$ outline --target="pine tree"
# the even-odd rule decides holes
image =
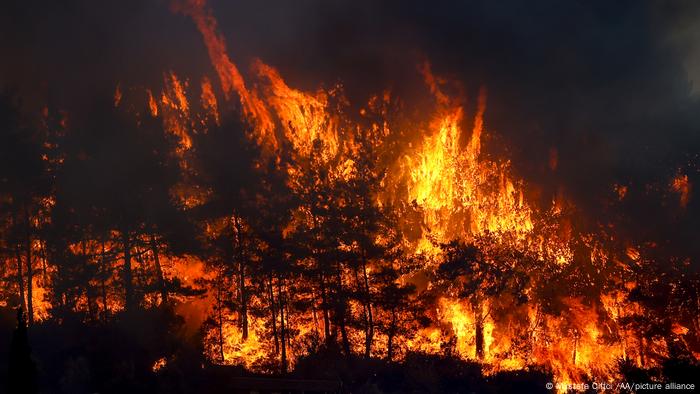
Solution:
[[[27,324],[24,312],[21,308],[17,308],[17,328],[14,330],[10,347],[9,357],[8,390],[9,394],[29,394],[37,392],[37,371],[36,366],[32,358],[28,335]]]

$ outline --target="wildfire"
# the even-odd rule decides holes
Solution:
[[[164,76],[164,89],[160,100],[163,113],[163,119],[165,124],[165,128],[175,135],[179,137],[181,146],[185,149],[191,148],[191,139],[188,133],[190,117],[190,107],[186,93],[187,84],[180,81],[175,72],[170,72]],[[152,106],[150,111],[157,115],[157,110],[154,111]]]
[[[423,209],[425,225],[431,236],[442,242],[457,238],[466,238],[487,232],[495,234],[510,233],[521,239],[533,229],[530,209],[523,199],[523,192],[508,175],[508,163],[496,163],[480,157],[486,101],[485,89],[481,90],[469,142],[463,150],[460,145],[462,134],[463,108],[452,103],[435,83],[436,79],[430,73],[429,68],[424,68],[424,76],[439,105],[438,115],[430,124],[429,131],[417,150],[405,155],[401,168],[403,172],[408,174],[408,201],[414,201]],[[418,245],[429,245],[423,239]]]
[[[210,81],[207,77],[203,77],[201,85],[201,101],[203,105],[205,110],[214,120],[217,125],[220,124],[220,121],[218,109],[218,103],[212,86]]]
[[[433,104],[424,108],[423,119],[403,131],[389,121],[384,106],[393,100],[389,91],[371,98],[359,114],[366,119],[372,114],[384,120],[370,124],[347,116],[342,86],[308,92],[291,87],[275,68],[257,59],[251,63],[249,83],[229,56],[215,18],[203,0],[177,1],[172,8],[192,18],[203,38],[219,82],[218,91],[207,76],[201,76],[198,93],[192,94],[190,82],[171,71],[164,74],[161,94],[146,90],[147,107],[152,117],[161,117],[166,130],[179,139],[181,153],[193,147],[194,136],[212,124],[221,125],[223,113],[237,105],[248,128],[248,137],[258,145],[295,192],[321,195],[305,177],[313,166],[325,168],[325,181],[351,184],[359,178],[362,142],[381,151],[383,140],[392,135],[411,135],[413,139],[387,160],[386,173],[381,175],[381,188],[372,197],[378,206],[395,208],[406,255],[423,265],[394,281],[401,284],[415,283],[426,295],[436,291],[435,272],[448,242],[479,243],[485,239],[508,250],[512,262],[508,272],[525,271],[533,276],[521,296],[527,298],[546,282],[535,273],[568,269],[579,258],[597,270],[623,256],[636,263],[644,260],[643,251],[632,245],[615,252],[604,248],[596,235],[576,235],[566,211],[571,207],[561,190],[552,200],[552,207],[538,207],[527,200],[525,183],[513,176],[510,161],[491,158],[487,153],[487,89],[481,88],[473,106],[447,92],[449,82],[433,74],[427,61],[418,68]],[[518,302],[516,295],[485,291],[477,302],[448,292],[437,294],[428,314],[433,323],[415,330],[416,335],[396,334],[398,350],[388,350],[391,335],[377,334],[369,349],[373,355],[404,355],[408,352],[447,353],[484,363],[487,372],[521,369],[534,364],[547,366],[561,383],[576,383],[588,376],[610,378],[618,358],[636,359],[639,365],[649,364],[641,348],[661,347],[659,343],[649,343],[628,333],[621,322],[633,313],[642,313],[640,306],[611,291],[591,301],[573,294],[560,297],[561,311],[547,311],[545,306]],[[210,290],[204,298],[178,305],[178,312],[205,328],[206,355],[214,363],[243,365],[250,369],[270,371],[279,352],[281,340],[288,346],[290,365],[326,332],[339,329],[322,316],[315,292],[302,300],[311,310],[289,316],[289,304],[272,313],[271,320],[224,305],[216,291]],[[195,258],[163,260],[164,277],[177,275],[193,286],[198,279],[217,281],[217,273]],[[270,278],[267,285],[252,283],[241,267],[236,299],[245,301],[244,289],[260,285],[268,294],[251,296],[252,303],[278,305],[286,296],[285,284]],[[318,229],[326,223],[313,223],[310,207],[298,207],[283,232],[284,239],[298,228]],[[670,183],[671,190],[679,195],[680,206],[686,208],[692,188],[687,176],[679,173]],[[368,319],[374,306],[352,301],[348,306],[353,322]],[[195,197],[190,191],[175,192],[188,209],[202,204],[208,198],[206,191]],[[359,278],[358,270],[339,270],[339,288]],[[362,352],[362,329],[348,328],[356,352]],[[207,223],[207,237],[214,238],[227,230],[222,223]],[[552,172],[557,170],[560,158],[557,149],[550,149],[547,165]],[[277,338],[277,324],[287,324],[295,338]],[[629,193],[627,185],[613,185],[615,197],[621,202]],[[369,277],[381,271],[370,262],[361,272]],[[585,244],[587,252],[581,257],[574,252],[576,240]],[[357,249],[356,242],[339,245],[340,253]],[[114,95],[115,107],[124,101],[119,84]],[[487,269],[497,266],[499,257],[484,258]],[[164,367],[168,361],[163,357],[153,364],[154,373]],[[345,199],[321,204],[324,210],[335,204],[344,208]],[[688,329],[678,324],[673,331],[683,336]],[[374,243],[387,243],[388,234],[380,234]],[[36,283],[34,297],[42,297],[42,287]],[[274,330],[275,344],[265,340]],[[370,279],[365,279],[368,294],[372,294]],[[219,283],[218,292],[233,285]],[[235,232],[239,244],[242,225]],[[46,312],[34,309],[38,317]],[[97,245],[88,245],[96,253]],[[219,101],[216,92],[224,93]]]
[[[463,145],[464,107],[460,100],[452,98],[443,91],[444,80],[434,76],[427,62],[419,68],[436,105],[430,120],[419,134],[424,137],[414,145],[405,147],[389,175],[381,201],[403,199],[402,205],[414,204],[421,216],[419,236],[404,240],[417,255],[426,255],[431,262],[440,254],[439,244],[455,239],[472,240],[485,234],[521,249],[534,247],[542,258],[552,257],[561,265],[567,264],[573,257],[564,237],[543,237],[545,227],[536,230],[535,211],[524,198],[523,184],[510,176],[509,161],[494,161],[482,155],[482,142],[485,132],[486,90],[480,89],[470,134]],[[259,60],[252,61],[251,71],[257,82],[251,90],[227,53],[224,39],[217,31],[216,20],[203,2],[191,1],[176,5],[175,9],[192,17],[203,37],[226,99],[235,93],[239,97],[244,116],[253,127],[251,137],[270,153],[289,147],[299,163],[312,157],[316,144],[320,144],[320,161],[329,165],[332,158],[346,168],[339,171],[345,179],[352,178],[354,148],[350,132],[339,127],[339,115],[334,113],[329,101],[339,90],[308,93],[290,87],[275,69]],[[416,337],[404,342],[405,350],[440,352],[440,342],[451,336],[455,338],[455,350],[459,357],[484,360],[495,370],[523,368],[528,361],[526,353],[519,356],[513,349],[518,335],[516,326],[509,328],[491,316],[489,301],[475,309],[456,298],[441,297],[435,308],[435,321],[432,327],[422,329]],[[602,351],[596,313],[590,308],[571,298],[570,312],[574,317],[543,320],[540,312],[528,307],[521,307],[518,313],[531,326],[529,354],[535,362],[548,363],[561,381],[574,381],[597,365],[609,365],[621,353],[616,346]],[[209,357],[216,362],[242,364],[252,368],[263,364],[273,350],[259,338],[266,329],[261,320],[253,319],[247,339],[243,335],[235,318],[222,315],[219,330],[208,331]],[[185,114],[188,108],[177,80],[172,75],[167,78],[171,93],[163,95],[162,104]],[[203,79],[201,100],[204,106],[218,123],[218,105],[209,80]],[[292,167],[284,169],[293,179],[303,173],[303,169]],[[306,324],[297,327],[305,332],[318,332],[320,327]],[[558,158],[555,150],[550,156],[550,168],[556,170]],[[544,214],[553,218],[561,212],[560,204]],[[395,194],[401,184],[405,185],[406,195]],[[554,232],[568,234],[567,230],[554,225]],[[476,340],[483,342],[483,356],[476,346]],[[382,133],[391,134],[391,127],[385,124]],[[583,323],[575,326],[567,326],[572,319]],[[361,313],[362,307],[353,305],[354,313]],[[370,102],[367,109],[376,108],[376,103]]]
[[[679,203],[682,208],[686,208],[690,198],[692,184],[690,182],[687,175],[679,173],[672,179],[670,185],[672,190],[679,195]]]
[[[263,102],[255,92],[249,91],[236,65],[232,62],[227,53],[225,40],[217,31],[217,21],[207,8],[205,2],[200,0],[188,0],[180,2],[173,2],[173,10],[181,12],[192,17],[204,39],[212,63],[218,75],[223,93],[228,100],[232,93],[238,94],[244,114],[256,124],[256,134],[259,142],[277,148],[277,140],[274,134],[274,127],[271,115]]]

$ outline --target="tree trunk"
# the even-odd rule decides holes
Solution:
[[[218,332],[220,360],[222,364],[225,363],[224,343],[223,328],[223,314],[222,309],[223,309],[221,297],[221,289],[222,285],[221,278],[217,284],[217,296],[216,301],[217,299],[218,321]]]
[[[270,302],[271,316],[272,329],[274,342],[275,346],[275,354],[279,354],[280,350],[278,333],[277,328],[277,315],[275,306],[275,302],[273,284],[273,277],[270,273],[269,279],[268,290]]]
[[[327,344],[330,344],[331,339],[330,326],[330,318],[329,314],[328,305],[327,295],[324,277],[321,273],[320,275],[321,303],[323,317],[324,329],[324,338]]]
[[[156,271],[158,278],[159,285],[161,298],[161,305],[168,305],[168,292],[164,275],[160,262],[159,257],[158,246],[157,241],[155,235],[151,234],[151,249],[153,254]]]
[[[245,282],[245,254],[243,249],[242,226],[238,217],[234,215],[234,222],[236,235],[239,264],[238,271],[240,300],[239,298],[240,306],[240,322],[242,333],[242,337],[244,341],[247,340],[249,334],[248,329],[248,306],[247,304],[248,300]]]
[[[249,334],[248,327],[248,318],[247,297],[245,285],[245,279],[244,264],[240,262],[239,267],[239,278],[240,300],[240,313],[242,336],[243,340],[247,340]]]
[[[31,237],[29,231],[27,231],[25,243],[25,254],[27,274],[27,301],[28,321],[28,325],[32,326],[34,322],[33,294],[33,275],[32,258],[31,241]],[[29,223],[26,224],[29,226]]]
[[[15,254],[17,270],[16,274],[16,278],[18,289],[19,295],[20,305],[23,311],[25,311],[27,306],[26,305],[24,287],[24,279],[22,265],[22,260],[21,256],[20,245],[18,241],[14,246],[14,250]],[[15,211],[13,209],[11,219],[12,228],[17,225],[17,220]]]
[[[478,360],[483,360],[484,356],[484,319],[481,302],[477,301],[473,306],[474,313],[475,317],[475,355]]]
[[[367,325],[365,339],[365,357],[368,358],[371,356],[371,349],[373,340],[374,332],[374,325],[372,308],[371,295],[368,276],[366,264],[364,257],[362,263],[364,281],[365,291],[365,301],[367,313]]]
[[[40,242],[41,248],[41,255],[40,257],[42,265],[42,278],[45,284],[48,282],[47,271],[47,264],[48,264],[47,260],[48,260],[46,248],[46,241],[45,239]]]
[[[277,284],[278,290],[279,313],[280,315],[280,332],[281,354],[281,373],[284,374],[287,372],[288,365],[286,349],[287,349],[286,333],[285,312],[285,301],[283,293],[283,286],[282,279],[278,276]]]
[[[27,274],[27,303],[28,325],[32,326],[34,322],[33,299],[33,278],[31,232],[31,219],[28,207],[25,203],[24,207],[25,227],[25,255]]]
[[[122,238],[124,257],[123,275],[125,291],[125,307],[126,311],[130,311],[134,309],[134,294],[131,261],[131,245],[130,236],[127,231],[122,231]]]
[[[311,298],[313,301],[311,302],[311,306],[312,316],[314,327],[314,331],[315,335],[320,336],[320,333],[318,315],[316,305],[316,293],[315,288],[314,290],[312,286],[311,291]]]
[[[339,266],[336,272],[337,286],[336,303],[335,301],[336,306],[335,310],[337,323],[340,330],[343,350],[346,355],[350,355],[351,354],[349,338],[347,330],[345,318],[346,312],[346,302],[343,294],[343,289],[341,271],[341,267]]]
[[[103,319],[105,322],[109,312],[107,300],[106,281],[106,273],[108,272],[107,267],[106,256],[105,243],[102,239],[101,246],[101,255],[100,260],[102,272],[101,277],[100,275],[101,294],[103,306]]]
[[[289,308],[289,303],[285,301],[284,306],[285,315],[287,320],[286,319],[285,326],[288,333],[289,330],[289,317],[291,314],[291,312]],[[290,335],[286,334],[285,337],[287,341],[287,348],[291,348],[291,339]]]
[[[350,355],[351,353],[349,338],[346,325],[344,314],[345,313],[341,312],[341,316],[338,318],[340,319],[339,326],[340,330],[343,349],[343,350],[346,355]]]
[[[387,336],[387,358],[389,362],[393,361],[393,350],[394,352],[393,341],[396,330],[396,313],[395,308],[392,308],[391,315],[391,320]]]
[[[15,251],[17,267],[17,276],[16,278],[18,286],[19,292],[20,303],[22,310],[26,310],[27,306],[25,300],[24,283],[24,279],[22,265],[22,260],[20,251],[19,246],[15,247]]]
[[[93,319],[95,315],[94,315],[92,294],[92,290],[90,284],[90,280],[88,279],[85,284],[85,292],[88,311],[88,315],[90,319]],[[81,250],[82,254],[83,269],[87,272],[89,271],[88,260],[87,246],[85,240],[81,241],[82,246]]]
[[[479,360],[483,360],[484,356],[484,332],[483,321],[479,320],[476,323],[475,335],[476,349],[476,356]]]

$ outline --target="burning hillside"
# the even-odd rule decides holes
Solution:
[[[215,7],[202,0],[177,0],[157,11],[197,31],[201,66],[179,70],[165,63],[154,78],[115,73],[106,90],[76,111],[60,100],[39,99],[37,112],[4,94],[0,121],[7,148],[2,148],[0,182],[2,285],[0,302],[5,313],[21,310],[10,356],[10,392],[35,391],[60,377],[61,392],[95,391],[129,370],[115,388],[157,392],[188,391],[202,375],[222,366],[239,366],[248,374],[338,379],[353,392],[375,385],[381,392],[506,390],[503,382],[530,382],[534,390],[582,391],[593,383],[612,392],[637,392],[643,384],[692,383],[700,358],[700,281],[691,225],[698,216],[693,187],[698,178],[696,139],[643,175],[600,174],[607,157],[602,144],[586,134],[573,138],[594,160],[561,141],[531,142],[532,157],[522,159],[528,149],[500,99],[492,116],[491,97],[507,97],[513,90],[489,78],[468,83],[425,52],[408,51],[412,64],[396,70],[400,80],[367,89],[354,79],[293,82],[272,64],[255,57],[244,63],[231,48],[239,37],[226,38]],[[422,387],[421,365],[461,367],[437,380],[439,389]],[[573,135],[582,127],[623,124],[629,112],[599,123],[591,106],[592,118],[570,127],[562,120],[558,125]],[[67,356],[55,356],[46,335],[51,329],[60,332]],[[566,118],[566,111],[530,112],[539,125]],[[684,112],[684,116],[661,126],[691,128],[700,121]],[[409,383],[388,383],[391,368],[401,368]],[[40,365],[24,356],[22,343],[35,347]],[[116,337],[126,344],[120,356],[104,340]],[[65,369],[51,372],[48,361],[65,357]],[[471,388],[449,386],[451,379],[470,379]],[[122,364],[93,360],[106,351],[108,359],[125,357]],[[374,367],[374,378],[361,377]],[[525,103],[514,114],[528,112]]]

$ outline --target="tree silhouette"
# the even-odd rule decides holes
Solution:
[[[207,131],[196,136],[193,140],[193,149],[196,155],[193,165],[198,175],[194,186],[211,192],[205,203],[195,208],[192,214],[199,223],[206,223],[209,230],[205,237],[209,251],[203,255],[218,274],[215,283],[217,298],[217,315],[216,323],[220,334],[223,325],[222,315],[226,309],[237,312],[243,339],[247,340],[249,333],[249,307],[251,296],[248,283],[252,272],[251,262],[255,241],[249,218],[255,217],[258,209],[254,206],[260,173],[254,169],[256,149],[245,137],[245,124],[240,121],[236,112],[224,118],[220,124],[212,124]],[[219,347],[223,349],[223,337],[219,334]]]
[[[63,146],[66,156],[57,176],[56,203],[53,213],[51,250],[57,262],[63,264],[57,271],[60,283],[71,283],[70,275],[79,273],[84,276],[77,281],[84,284],[88,307],[93,303],[96,294],[102,293],[103,303],[107,303],[106,284],[116,263],[121,260],[120,277],[123,306],[128,312],[138,307],[145,293],[152,290],[141,277],[147,275],[144,258],[147,254],[154,260],[155,268],[152,276],[156,278],[157,285],[154,290],[160,295],[162,304],[167,302],[168,287],[160,263],[161,254],[168,249],[180,254],[190,245],[183,240],[194,237],[180,234],[190,232],[181,204],[171,194],[171,190],[180,178],[179,160],[175,154],[176,138],[165,132],[158,119],[147,117],[137,120],[124,109],[115,106],[110,102],[97,102],[89,118],[75,125],[65,137]],[[99,282],[100,292],[91,283],[94,279]],[[66,289],[57,288],[58,300]],[[139,272],[134,267],[135,262],[141,262]]]
[[[11,255],[16,263],[16,272],[17,298],[22,308],[27,308],[29,325],[34,323],[33,287],[34,283],[34,257],[32,244],[39,231],[36,218],[45,203],[44,198],[49,195],[51,185],[47,170],[47,163],[44,159],[43,139],[37,129],[31,127],[21,117],[18,103],[8,93],[0,93],[0,138],[2,142],[0,149],[0,205],[2,209],[3,221],[6,227],[3,232],[3,240],[4,246],[2,251],[5,256]]]
[[[29,394],[37,392],[37,384],[36,380],[37,376],[36,366],[32,358],[27,329],[27,323],[23,309],[17,308],[17,327],[13,332],[9,355],[8,390],[10,394]]]
[[[475,345],[475,358],[482,360],[485,354],[484,343],[484,325],[491,312],[491,307],[488,303],[489,299],[507,291],[513,294],[518,303],[525,303],[524,291],[528,283],[528,277],[520,270],[518,265],[521,260],[511,253],[492,249],[493,240],[488,236],[477,239],[477,243],[469,244],[458,241],[454,241],[440,246],[444,252],[444,260],[440,265],[437,272],[438,279],[447,287],[447,291],[457,297],[467,301],[474,315]]]

